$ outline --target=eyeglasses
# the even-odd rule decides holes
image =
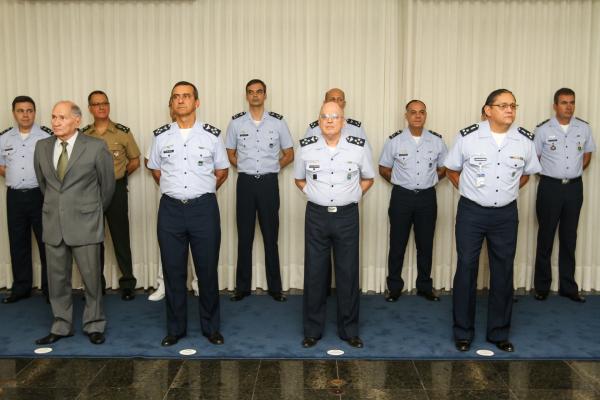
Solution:
[[[497,107],[501,109],[501,110],[505,110],[509,108],[510,106],[510,109],[515,110],[517,109],[519,105],[514,103],[509,104],[505,103],[501,103],[503,104],[492,104],[488,106],[493,107]]]
[[[93,107],[105,107],[109,106],[110,103],[108,102],[101,102],[97,103],[90,103],[90,106]]]
[[[334,113],[335,114],[320,114],[319,118],[323,120],[330,119],[336,120],[342,118],[342,116]]]

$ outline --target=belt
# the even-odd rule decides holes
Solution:
[[[516,200],[514,200],[509,203],[502,206],[484,206],[464,196],[461,196],[460,199],[461,200],[468,204],[472,205],[485,209],[498,210],[515,206],[516,204]]]
[[[259,180],[259,179],[269,177],[267,176],[277,175],[277,173],[270,173],[260,174],[256,174],[238,173],[240,175],[244,175]]]
[[[190,199],[177,199],[164,194],[163,194],[162,198],[163,198],[168,201],[178,204],[187,205],[192,205],[201,201],[204,197],[214,193],[206,193],[198,197]]]
[[[29,188],[21,189],[17,189],[9,187],[7,187],[7,189],[13,191],[17,192],[24,193],[36,190],[39,190],[39,187]]]
[[[420,189],[408,189],[399,185],[393,185],[394,187],[394,189],[409,193],[415,194],[419,194],[419,193],[431,190],[435,189],[434,188],[433,186],[428,188]]]
[[[582,177],[580,176],[575,178],[565,179],[561,179],[550,177],[545,175],[541,175],[541,179],[547,180],[558,183],[563,184],[568,184],[580,182],[582,181]]]
[[[353,203],[341,206],[322,206],[315,203],[309,202],[306,204],[312,208],[330,213],[335,213],[345,211],[345,210],[357,207],[357,203]]]

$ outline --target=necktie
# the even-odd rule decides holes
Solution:
[[[57,172],[59,180],[62,182],[67,169],[68,159],[67,147],[68,143],[66,142],[61,142],[62,150],[58,160],[57,167]]]

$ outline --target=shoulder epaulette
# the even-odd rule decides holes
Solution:
[[[11,130],[13,127],[8,127],[8,128],[0,132],[0,135],[2,135],[7,132]]]
[[[45,132],[52,136],[53,134],[54,136],[54,132],[48,127],[42,125],[41,127],[40,125],[40,129]]]
[[[269,115],[275,118],[280,120],[283,119],[283,116],[277,113],[273,112],[268,112]]]
[[[221,130],[209,124],[204,124],[203,127],[204,130],[216,136],[217,137],[220,135],[221,131]]]
[[[359,127],[361,126],[361,122],[350,118],[346,119],[346,122],[357,127]]]
[[[318,120],[317,120],[313,121],[313,122],[309,124],[309,127],[312,129],[316,128],[319,124],[318,125]]]
[[[246,114],[246,112],[244,111],[241,112],[236,114],[232,116],[232,120],[234,120]]]
[[[584,123],[589,125],[590,124],[586,121],[578,117],[575,117],[576,119]]]
[[[316,136],[312,136],[306,138],[300,139],[300,146],[303,147],[310,144],[315,143],[318,141],[318,137]]]
[[[119,123],[118,123],[114,125],[116,126],[115,127],[125,133],[129,133],[131,129]]]
[[[547,120],[543,121],[537,125],[536,124],[536,128],[538,128],[547,123],[551,120],[549,119],[545,119]]]
[[[393,134],[389,136],[389,139],[393,139],[394,138],[402,133],[402,130],[399,130],[393,133]]]
[[[524,136],[531,140],[535,139],[534,138],[534,135],[530,132],[524,128],[520,127],[517,129],[519,133],[520,133]]]
[[[440,137],[438,138],[442,139],[442,135],[434,131],[430,130],[429,131],[430,133],[435,136]]]
[[[81,132],[84,133],[92,127],[92,125],[90,124],[88,125],[84,126],[86,127],[81,128]]]
[[[170,124],[167,124],[160,127],[153,131],[155,137],[170,129]]]
[[[348,136],[346,139],[349,143],[357,145],[363,147],[365,143],[365,139],[353,136]]]
[[[462,129],[461,128],[460,133],[463,137],[466,136],[471,133],[478,130],[479,127],[478,124],[474,124],[470,126]]]

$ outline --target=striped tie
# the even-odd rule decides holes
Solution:
[[[57,171],[58,177],[61,182],[63,181],[66,171],[68,162],[68,158],[67,147],[68,143],[66,142],[61,142],[62,150],[58,160],[57,167]]]

